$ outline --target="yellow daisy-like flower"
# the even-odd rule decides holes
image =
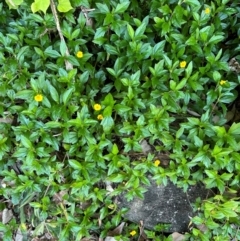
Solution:
[[[41,102],[43,99],[43,95],[39,94],[37,94],[38,95],[35,95],[34,99],[36,100],[34,101]]]
[[[78,51],[76,54],[77,58],[82,58],[83,56],[83,52],[82,51]]]
[[[220,83],[220,85],[224,85],[227,81],[225,80],[221,80]]]
[[[161,162],[159,162],[161,161],[157,159],[158,160],[155,160],[154,164],[157,168],[159,166]]]
[[[183,68],[185,68],[187,63],[185,62],[187,61],[181,61],[180,63],[180,67]]]
[[[131,237],[132,236],[135,236],[136,235],[136,231],[134,230],[130,232]]]
[[[210,8],[206,8],[205,10],[205,14],[210,14],[211,11]]]
[[[103,115],[101,114],[100,113],[97,117],[98,120],[102,120],[103,119]]]
[[[97,111],[101,110],[101,105],[99,104],[94,104],[94,106],[93,107],[95,111]]]

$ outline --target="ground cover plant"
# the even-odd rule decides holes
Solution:
[[[184,235],[186,240],[240,240],[239,225],[240,140],[239,89],[240,58],[239,53],[240,5],[238,0],[169,0],[130,1],[126,0],[98,1],[93,0],[55,1],[6,0],[0,3],[0,183],[0,212],[11,219],[0,223],[0,231],[3,235],[3,240],[12,240],[19,231],[26,241],[47,234],[58,240],[79,240],[91,236],[103,238],[124,220],[123,215],[127,210],[117,208],[115,197],[125,192],[129,201],[135,196],[143,197],[144,189],[142,184],[149,185],[147,174],[151,174],[158,184],[165,184],[170,181],[187,191],[188,186],[201,182],[214,191],[214,196],[206,200],[198,200],[195,205],[198,215],[192,218],[189,232]],[[129,223],[118,236],[123,240],[139,240],[138,225]],[[171,236],[165,235],[160,231],[145,230],[146,240],[172,240]],[[141,144],[144,140],[152,149],[146,152]],[[160,155],[166,155],[171,159],[167,163],[160,159]]]

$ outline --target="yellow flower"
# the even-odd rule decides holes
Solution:
[[[36,100],[34,101],[41,102],[43,100],[43,96],[41,94],[37,94],[38,95],[35,95],[34,99]]]
[[[211,12],[210,8],[206,8],[205,11],[206,14],[210,14],[210,10]]]
[[[98,120],[102,120],[103,119],[103,115],[101,114],[100,113],[97,117]]]
[[[220,83],[220,85],[224,85],[227,81],[225,80],[221,80]]]
[[[93,108],[95,108],[93,109],[97,111],[101,110],[101,105],[99,104],[94,104]]]
[[[181,61],[180,63],[180,67],[183,68],[185,68],[187,63],[185,62],[187,61]]]
[[[159,162],[161,161],[157,159],[158,160],[155,160],[154,164],[157,168],[159,166],[161,162]]]
[[[136,235],[136,231],[134,230],[130,232],[131,237],[132,236],[135,236]]]
[[[82,58],[83,56],[83,52],[82,51],[78,51],[76,54],[77,58]]]

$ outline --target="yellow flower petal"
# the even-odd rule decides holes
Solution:
[[[101,110],[101,105],[99,104],[94,104],[93,108],[96,112],[97,111]]]
[[[159,166],[161,162],[159,161],[161,160],[155,160],[154,164],[157,168]]]
[[[132,236],[135,236],[136,235],[136,231],[134,230],[130,232],[131,237]]]
[[[220,85],[224,85],[227,81],[225,80],[221,80],[220,83]]]
[[[97,117],[98,120],[102,120],[103,119],[103,115],[99,114]]]
[[[183,68],[185,68],[187,63],[185,62],[187,61],[181,61],[180,63],[180,67]]]
[[[210,8],[206,8],[205,11],[206,14],[210,14],[211,11]]]
[[[41,94],[37,94],[38,95],[35,95],[34,99],[36,100],[34,101],[41,102],[43,100],[43,96]]]
[[[76,54],[77,58],[82,58],[83,56],[83,52],[82,51],[78,51]]]

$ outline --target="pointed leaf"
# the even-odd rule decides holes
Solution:
[[[22,134],[21,139],[21,141],[24,147],[29,148],[29,149],[32,148],[32,144],[30,140],[24,136]]]
[[[130,3],[130,2],[127,1],[122,3],[117,4],[117,6],[114,12],[115,13],[119,13],[117,14],[121,13],[125,13],[124,12],[128,7]]]
[[[69,0],[58,0],[59,4],[58,4],[57,8],[59,12],[67,12],[72,9],[73,9]]]
[[[43,11],[46,15],[46,11],[50,5],[50,0],[35,0],[33,4],[32,2],[31,9],[33,13],[34,13],[38,11]]]

